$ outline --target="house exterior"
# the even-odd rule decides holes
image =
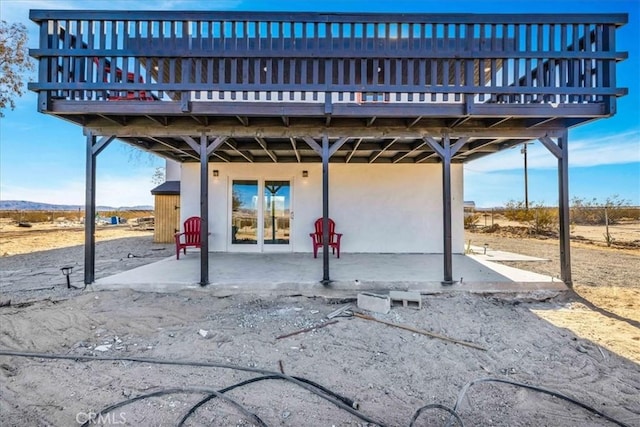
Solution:
[[[344,234],[341,244],[342,253],[443,253],[442,194],[441,166],[437,164],[352,164],[330,163],[329,192],[330,217],[336,222],[336,230]],[[314,221],[322,216],[322,168],[320,164],[218,163],[209,166],[207,178],[209,190],[209,250],[217,252],[313,252],[309,233],[314,230]],[[452,166],[452,245],[454,253],[464,253],[464,240],[462,198],[462,164]],[[184,164],[182,168],[181,211],[182,220],[200,213],[199,169],[197,164]],[[271,209],[270,183],[278,183],[281,187],[275,201],[284,204]],[[244,205],[234,204],[233,191],[242,193]],[[272,212],[276,217],[276,229],[277,239],[273,239]],[[242,238],[234,238],[233,231],[237,228],[243,231]]]
[[[333,218],[343,236],[343,252],[443,253],[444,284],[454,283],[451,256],[463,251],[463,163],[532,140],[539,140],[558,161],[562,280],[571,285],[568,203],[568,128],[615,114],[616,99],[627,91],[616,86],[615,65],[627,55],[615,49],[616,29],[628,21],[625,14],[484,15],[458,14],[366,14],[210,12],[62,11],[32,10],[30,18],[40,26],[40,46],[30,52],[39,61],[39,80],[28,86],[39,94],[38,109],[81,125],[87,138],[87,213],[95,209],[95,167],[98,154],[115,138],[181,164],[180,219],[196,215],[202,217],[201,285],[208,283],[208,251],[261,252],[311,252],[310,233],[317,218]],[[85,283],[94,280],[93,229],[86,228]],[[324,245],[322,283],[330,283],[328,245]]]

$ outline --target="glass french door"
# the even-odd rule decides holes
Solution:
[[[231,185],[231,245],[233,250],[244,251],[286,251],[291,250],[291,180],[249,180],[233,179]]]

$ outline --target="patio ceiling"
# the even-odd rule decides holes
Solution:
[[[395,119],[370,117],[366,118],[297,118],[293,119],[278,117],[170,117],[160,126],[161,119],[135,116],[117,119],[93,116],[86,128],[98,135],[111,135],[135,147],[178,162],[199,162],[199,154],[183,140],[183,136],[190,136],[197,140],[203,133],[212,136],[227,136],[225,142],[213,152],[209,162],[239,163],[320,163],[322,157],[305,142],[305,137],[319,138],[326,133],[332,143],[342,137],[348,140],[331,156],[330,163],[416,164],[440,162],[439,157],[424,140],[425,135],[439,138],[445,133],[450,134],[452,144],[461,136],[469,138],[452,159],[454,163],[467,162],[556,132],[558,127],[549,127],[551,119],[518,119],[513,117],[484,119],[454,118],[435,119],[431,118]]]

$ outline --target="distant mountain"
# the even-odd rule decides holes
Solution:
[[[7,200],[5,201],[0,200],[0,210],[26,210],[31,211],[35,210],[54,211],[71,211],[84,210],[84,205],[70,205],[52,204],[36,202],[26,201]],[[122,207],[100,206],[95,207],[99,211],[135,211],[139,210],[148,211],[153,210],[153,206],[145,205],[138,205],[140,206]]]

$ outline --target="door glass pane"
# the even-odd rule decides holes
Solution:
[[[232,215],[231,236],[233,244],[257,244],[258,230],[258,182],[254,180],[234,180],[232,184]]]
[[[289,244],[290,238],[290,181],[265,181],[264,196],[264,244]]]

